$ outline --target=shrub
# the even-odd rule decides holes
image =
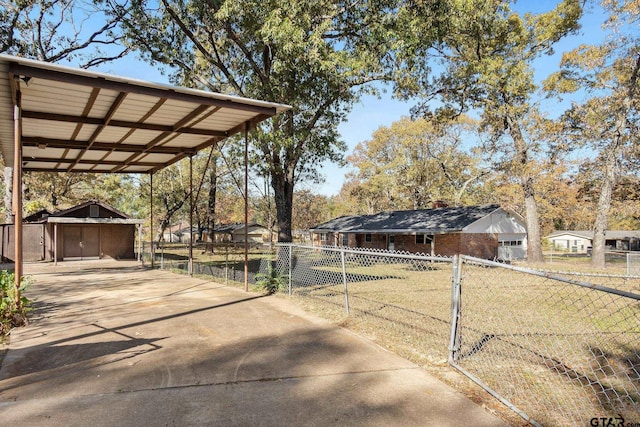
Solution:
[[[23,276],[18,290],[16,289],[15,282],[15,278],[14,274],[2,269],[0,272],[0,339],[5,338],[13,327],[22,326],[27,324],[27,314],[30,308],[30,301],[21,294],[26,290],[29,280]]]
[[[287,281],[285,277],[279,274],[277,270],[271,265],[269,265],[266,273],[259,273],[255,275],[256,281],[256,285],[261,289],[265,291],[270,295],[285,289]]]

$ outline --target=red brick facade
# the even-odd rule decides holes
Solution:
[[[434,235],[433,245],[429,238],[425,238],[423,243],[416,243],[416,234],[395,234],[393,249],[397,251],[404,251],[412,253],[419,253],[448,256],[463,254],[485,259],[492,259],[498,256],[498,239],[495,234],[485,233],[472,234],[466,233],[452,233]],[[343,234],[337,233],[324,233],[325,240],[321,240],[322,234],[314,234],[314,244],[324,246],[345,246],[358,248],[385,249],[389,248],[386,234],[348,233],[348,245],[344,245]]]

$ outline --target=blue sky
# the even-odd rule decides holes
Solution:
[[[339,125],[339,131],[348,148],[345,155],[350,155],[357,144],[368,140],[379,127],[387,127],[404,116],[408,116],[413,103],[400,101],[392,98],[388,90],[379,98],[372,96],[365,96],[356,104],[345,122]],[[602,40],[603,34],[600,27],[602,23],[602,14],[599,9],[587,13],[582,22],[582,28],[578,34],[563,40],[556,46],[556,55],[540,59],[536,64],[536,79],[541,80],[557,68],[563,51],[567,51],[583,43],[596,43]],[[123,76],[168,84],[168,78],[146,62],[131,58],[102,66],[99,70]],[[345,179],[345,174],[353,169],[348,166],[342,167],[328,162],[318,167],[326,179],[323,184],[302,183],[296,188],[299,190],[307,188],[317,193],[329,196],[338,194]],[[550,0],[543,0],[534,2],[527,0],[516,4],[518,10],[529,10],[535,13],[552,9],[558,2]],[[568,100],[561,104],[557,99],[541,100],[542,109],[553,116],[560,114],[568,104]]]

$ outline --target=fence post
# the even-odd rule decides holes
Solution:
[[[461,315],[461,274],[462,260],[461,256],[454,255],[452,263],[452,299],[451,322],[451,328],[449,350],[449,363],[453,364],[457,361],[460,348],[460,338],[458,332],[458,321]]]
[[[164,244],[162,244],[161,249],[161,264],[160,269],[163,270],[164,268]]]
[[[345,256],[345,252],[342,248],[340,251],[341,255],[341,259],[342,269],[344,287],[345,295],[345,306],[347,315],[351,314],[350,313],[348,294],[348,288],[346,270]]]
[[[288,244],[289,252],[289,274],[288,289],[288,293],[290,297],[292,294],[292,261],[293,259],[292,254],[293,250],[293,246],[291,243],[289,246]]]
[[[629,276],[631,275],[630,262],[631,261],[630,257],[630,253],[627,253],[626,256],[626,263],[627,275]]]

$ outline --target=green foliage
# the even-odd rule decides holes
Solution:
[[[6,336],[10,331],[14,327],[22,326],[27,324],[27,315],[30,310],[30,301],[22,294],[26,289],[29,283],[28,279],[23,277],[18,289],[15,285],[15,275],[3,269],[0,273],[0,339]]]
[[[276,292],[285,290],[287,283],[287,278],[279,273],[273,266],[271,261],[267,269],[267,273],[260,273],[256,274],[256,286],[260,289],[266,291],[270,295],[276,293]]]
[[[482,193],[482,177],[488,173],[479,166],[479,161],[468,152],[462,149],[465,139],[475,134],[477,127],[474,122],[464,115],[455,120],[440,121],[436,118],[411,120],[407,117],[393,123],[389,128],[382,127],[375,131],[371,139],[357,146],[353,155],[348,158],[357,171],[351,174],[351,179],[359,183],[352,196],[360,201],[361,206],[366,206],[365,212],[374,212],[384,210],[430,208],[433,201],[445,200],[454,205],[481,203],[486,202],[490,195]]]
[[[360,2],[319,0],[228,1],[176,0],[151,1],[139,0],[120,5],[116,0],[112,1],[114,16],[121,16],[128,42],[151,62],[172,67],[174,83],[288,104],[293,108],[259,127],[252,137],[252,156],[262,176],[269,176],[274,192],[280,241],[291,241],[292,201],[295,185],[302,180],[318,180],[318,164],[327,160],[337,162],[342,161],[345,145],[339,136],[338,127],[362,94],[377,91],[370,83],[378,81],[392,82],[402,58],[394,54],[413,16],[403,2],[393,0]],[[430,11],[428,26],[439,27],[431,16],[442,16],[447,10],[438,8]],[[427,43],[425,34],[420,43]]]

